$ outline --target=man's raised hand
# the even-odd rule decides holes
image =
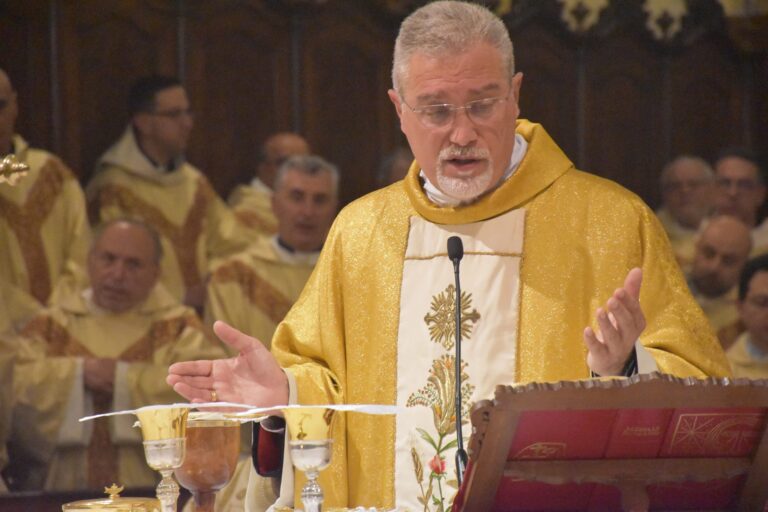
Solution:
[[[247,335],[221,321],[216,321],[213,327],[215,333],[223,342],[237,350],[238,354],[233,358],[214,360],[203,360],[175,363],[169,367],[167,382],[178,393],[194,403],[213,401],[221,401],[241,403],[262,407],[288,404],[288,380],[282,369],[267,348],[257,339]]]
[[[596,312],[597,324],[600,330],[596,333],[591,327],[586,327],[583,334],[584,341],[588,349],[587,364],[591,370],[601,376],[620,375],[632,352],[635,344],[647,324],[639,302],[640,289],[642,281],[642,269],[634,268],[628,274],[622,288],[618,288],[602,308],[598,308]]]

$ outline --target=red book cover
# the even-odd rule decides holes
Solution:
[[[602,458],[608,441],[616,414],[615,410],[585,410],[580,411],[532,411],[524,413],[521,417],[507,459],[526,459],[557,460]]]
[[[765,410],[758,408],[742,408],[736,409],[705,408],[701,409],[679,409],[674,412],[660,453],[661,457],[728,456],[735,457],[751,455],[758,443],[765,424]]]
[[[668,426],[673,413],[673,409],[623,409],[618,412],[606,451],[605,458],[656,458],[663,443]]]

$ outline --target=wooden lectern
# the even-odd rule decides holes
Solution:
[[[625,379],[576,381],[518,386],[498,386],[493,401],[478,402],[471,413],[473,430],[469,445],[470,463],[453,510],[457,511],[583,510],[587,511],[696,510],[768,510],[768,434],[765,427],[768,414],[768,380],[678,378],[655,373]]]

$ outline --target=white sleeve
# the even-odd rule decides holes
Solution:
[[[660,371],[653,357],[648,350],[647,351],[639,340],[635,344],[636,355],[637,359],[637,374],[646,374]]]
[[[130,367],[130,363],[119,361],[116,364],[113,398],[113,411],[129,410],[134,408],[131,398],[127,375]],[[133,427],[136,421],[135,415],[118,415],[111,418],[113,435],[113,442],[123,444],[141,444],[142,438],[139,429]]]
[[[84,362],[82,358],[77,358],[76,363],[75,376],[66,406],[64,419],[58,433],[57,445],[68,445],[85,446],[89,443],[93,427],[92,422],[78,422],[79,418],[93,413],[93,405],[90,393],[86,393],[84,385]]]

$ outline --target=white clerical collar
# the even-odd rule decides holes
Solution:
[[[271,243],[279,258],[284,262],[294,264],[315,265],[319,256],[320,251],[305,252],[291,249],[283,245],[278,239],[278,235],[273,235],[271,238]]]
[[[439,206],[446,207],[453,207],[471,203],[477,200],[478,198],[470,200],[461,200],[451,197],[440,190],[428,180],[422,169],[419,176],[424,180],[424,189],[427,196],[431,201]],[[528,143],[523,136],[519,134],[515,134],[515,141],[510,163],[499,182],[490,190],[484,193],[487,193],[496,188],[512,176],[519,166],[524,157],[527,150]]]
[[[273,190],[264,183],[260,178],[256,177],[251,181],[250,186],[260,192],[265,193],[270,196],[273,194]]]

